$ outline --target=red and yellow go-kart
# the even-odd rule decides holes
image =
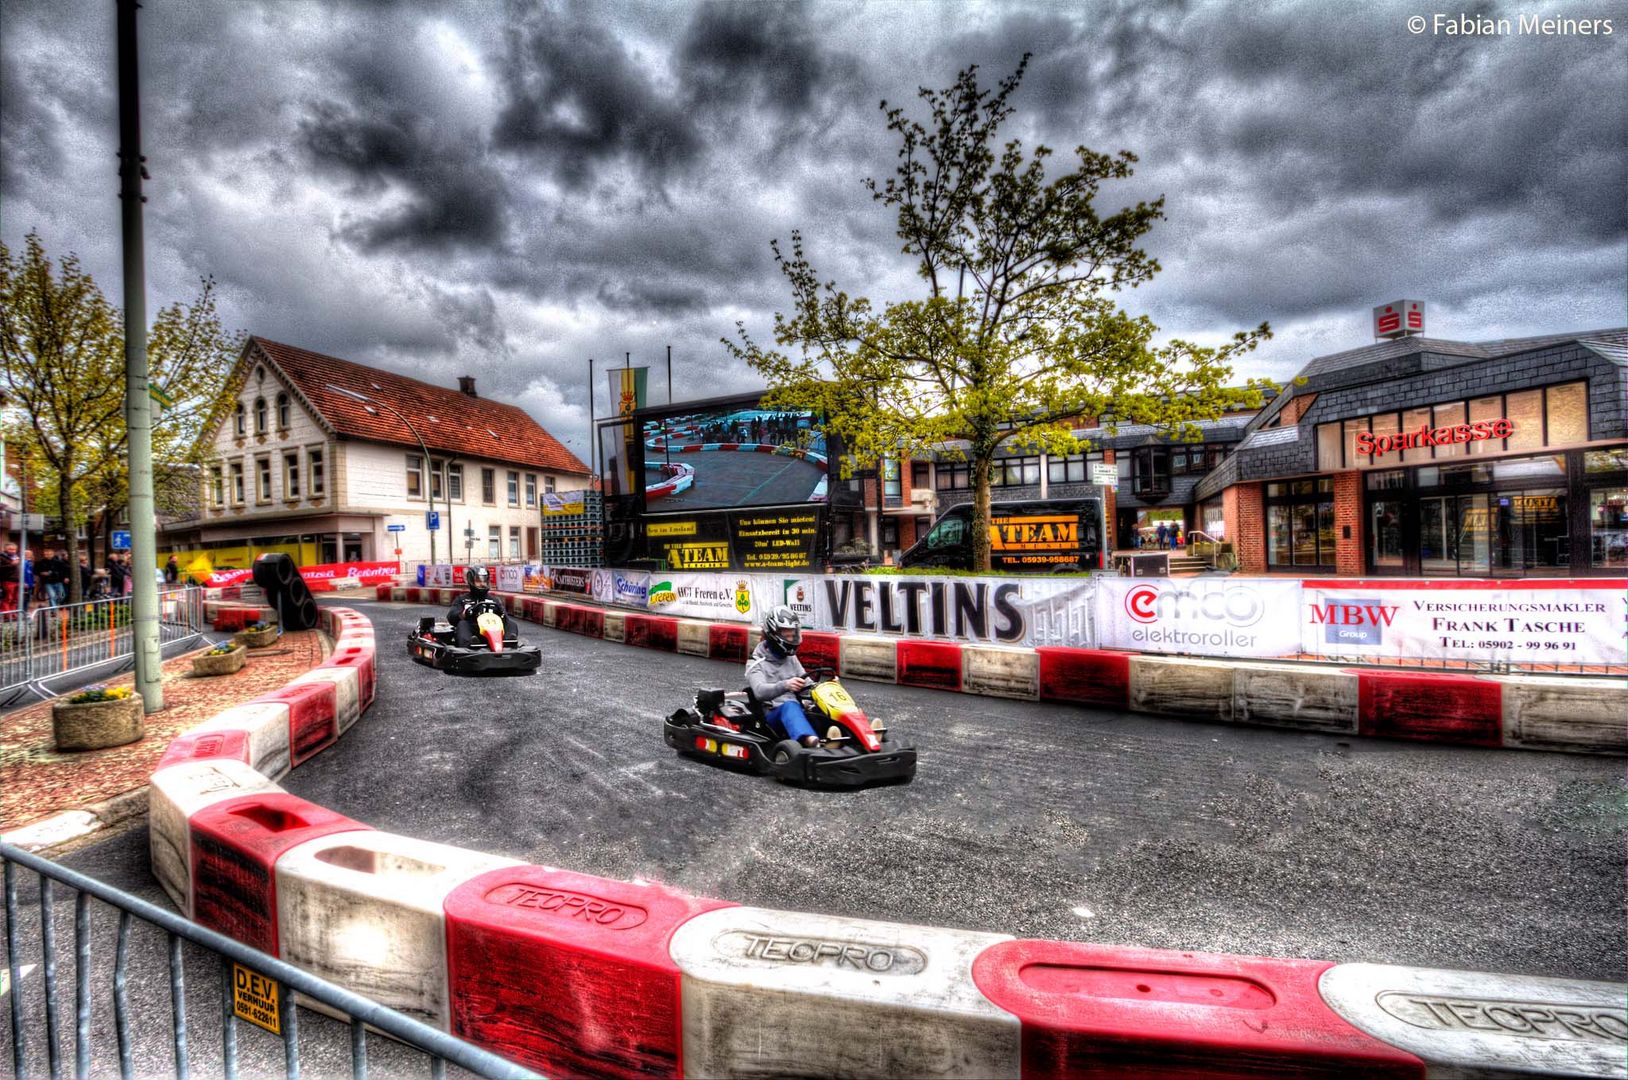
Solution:
[[[857,787],[880,783],[907,783],[915,776],[917,750],[899,747],[884,723],[867,716],[829,669],[818,669],[799,697],[822,742],[816,747],[806,747],[793,740],[780,738],[768,725],[763,707],[748,691],[730,692],[719,689],[697,690],[694,707],[677,710],[664,721],[664,740],[681,754],[740,766],[744,769],[808,787]]]
[[[452,674],[505,674],[522,675],[534,673],[540,666],[541,656],[538,646],[521,644],[516,634],[507,632],[507,624],[500,607],[493,600],[479,602],[473,612],[476,634],[467,646],[457,644],[456,628],[451,623],[431,617],[421,618],[409,635],[409,653],[415,661]]]

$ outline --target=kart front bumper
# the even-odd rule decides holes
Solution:
[[[463,675],[492,674],[528,674],[539,670],[542,655],[537,645],[527,645],[510,648],[501,653],[494,653],[485,649],[469,649],[414,640],[409,647],[414,659],[447,673]]]
[[[769,765],[771,774],[789,782],[811,787],[836,788],[849,788],[889,782],[907,782],[915,776],[918,755],[914,748],[893,748],[888,743],[880,751],[863,753],[847,749],[806,749],[784,765]]]

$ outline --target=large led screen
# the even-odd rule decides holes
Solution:
[[[810,411],[737,406],[673,415],[643,422],[645,512],[660,513],[755,506],[826,503],[828,482],[828,464],[825,439]]]

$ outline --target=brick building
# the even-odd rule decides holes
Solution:
[[[1402,337],[1315,359],[1245,429],[1235,451],[1192,489],[1200,521],[1221,520],[1244,573],[1494,577],[1621,575],[1628,566],[1628,328],[1476,343]]]

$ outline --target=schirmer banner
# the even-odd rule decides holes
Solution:
[[[1303,652],[1342,659],[1390,659],[1612,665],[1628,663],[1624,634],[1624,595],[1628,580],[1616,579],[1540,580],[1500,581],[1378,580],[1309,580],[1304,583],[1301,625]]]

